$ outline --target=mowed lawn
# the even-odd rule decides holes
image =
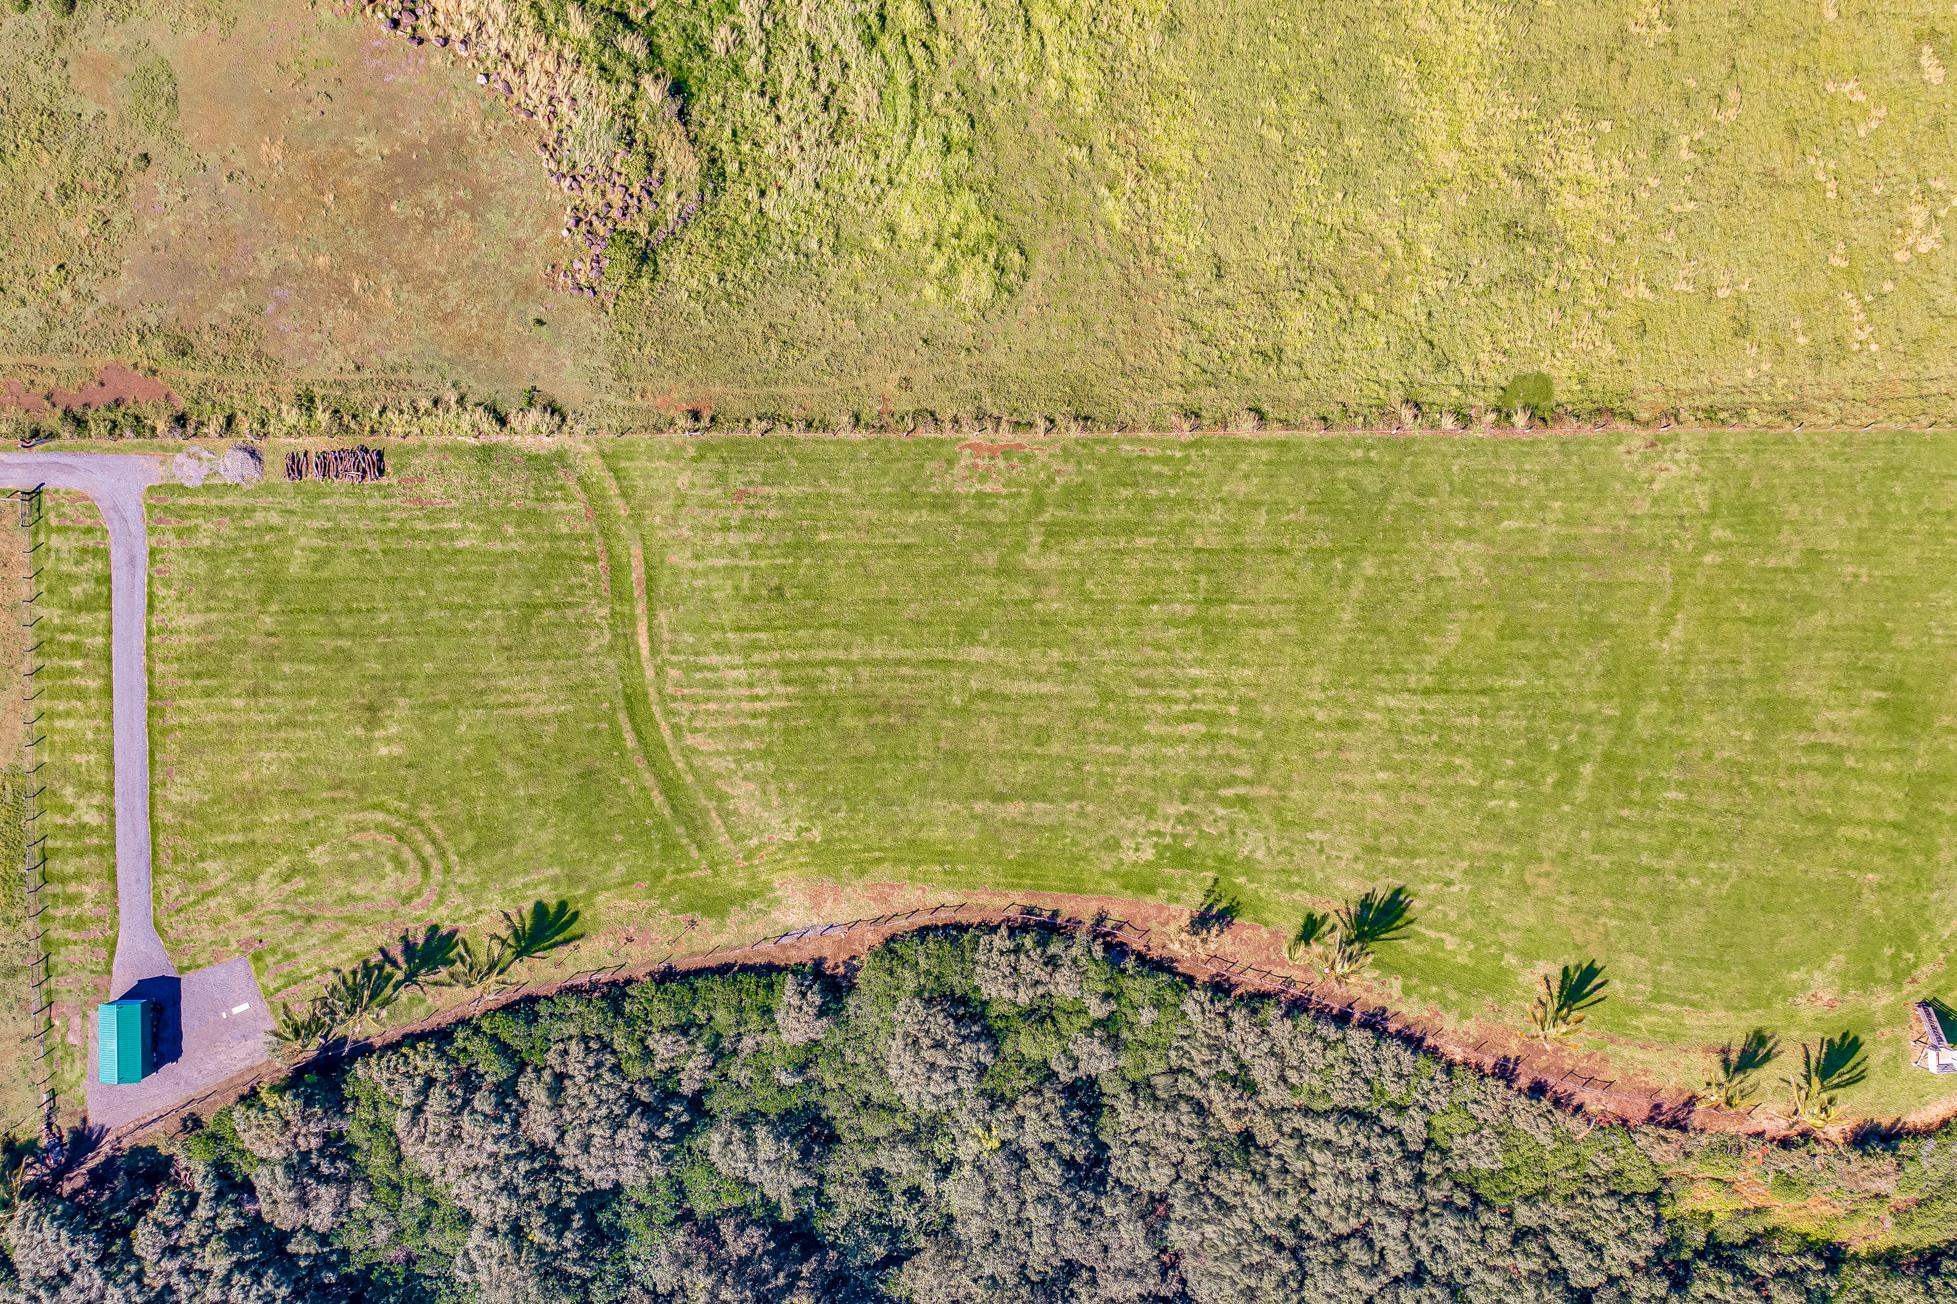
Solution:
[[[0,698],[0,863],[8,877],[7,887],[0,891],[0,1045],[7,1049],[0,1057],[0,1142],[37,1135],[40,1066],[32,1038],[41,1021],[33,1018],[32,984],[40,930],[19,880],[28,833],[22,726],[24,719],[16,694]],[[30,644],[19,618],[26,597],[31,543],[25,531],[17,527],[16,501],[10,498],[0,503],[0,591],[9,618],[0,624],[0,642],[7,664],[19,671],[25,664],[23,652]]]
[[[79,494],[49,491],[42,525],[36,530],[37,596],[32,606],[28,662],[41,666],[29,689],[38,736],[36,780],[42,811],[35,833],[45,838],[46,875],[43,916],[61,1053],[56,1056],[56,1090],[67,1100],[79,1100],[93,1005],[103,999],[115,944],[115,886],[113,864],[113,783],[109,670],[110,584],[106,535],[96,508]]]
[[[536,895],[574,895],[604,930],[685,912],[753,919],[779,884],[916,882],[936,891],[1051,889],[1192,903],[1216,874],[1272,925],[1370,884],[1406,883],[1421,902],[1418,936],[1382,956],[1385,981],[1456,1018],[1519,1024],[1540,966],[1595,955],[1616,980],[1592,1027],[1623,1064],[1692,1084],[1705,1049],[1760,1022],[1793,1037],[1846,1026],[1872,1037],[1876,1076],[1854,1103],[1877,1112],[1934,1100],[1933,1079],[1905,1069],[1907,998],[1956,992],[1943,960],[1957,911],[1952,819],[1957,440],[1913,434],[1652,437],[1618,434],[1569,438],[1061,439],[1022,449],[948,440],[721,438],[516,449],[401,445],[386,485],[171,489],[153,495],[153,720],[159,924],[185,965],[253,946],[269,989],[293,988],[421,918],[469,922]],[[106,810],[84,749],[67,740],[51,754],[74,757],[52,862],[85,879]],[[95,567],[48,585],[55,605],[104,601]],[[79,701],[86,669],[64,654],[62,696]],[[71,538],[54,559],[93,560]]]
[[[1849,1025],[1873,1037],[1880,1082],[1864,1099],[1896,1107],[1931,1097],[1931,1078],[1904,1074],[1905,997],[1949,989],[1943,958],[1957,913],[1954,619],[1957,614],[1957,440],[1903,434],[1812,437],[1087,441],[1016,451],[932,441],[739,440],[607,446],[658,569],[668,695],[735,836],[787,840],[775,864],[804,873],[1194,899],[1216,873],[1270,923],[1370,884],[1408,883],[1422,902],[1422,933],[1383,962],[1416,1000],[1516,1023],[1539,965],[1593,955],[1612,966],[1616,992],[1595,1025],[1632,1043],[1630,1058],[1676,1078],[1676,1047],[1711,1045],[1759,1021],[1795,1034]]]
[[[540,896],[636,893],[664,902],[665,877],[688,867],[652,789],[631,762],[592,527],[562,458],[458,449],[433,457],[399,456],[395,481],[380,490],[270,482],[247,492],[160,491],[153,496],[153,721],[159,926],[182,960],[203,964],[258,943],[261,972],[280,988],[422,919],[477,923]]]

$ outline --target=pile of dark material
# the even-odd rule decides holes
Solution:
[[[311,479],[362,482],[378,481],[384,478],[386,471],[384,450],[362,445],[350,448],[288,452],[285,461],[285,478],[294,481]]]
[[[377,18],[385,29],[417,47],[431,46],[475,71],[475,82],[505,102],[517,119],[534,124],[540,134],[536,145],[550,181],[567,197],[567,212],[561,234],[574,250],[545,270],[551,287],[587,298],[605,298],[606,247],[621,230],[639,234],[648,250],[673,237],[698,212],[696,201],[667,204],[664,171],[644,157],[628,115],[616,119],[600,111],[607,94],[603,77],[581,57],[554,42],[534,21],[492,21],[489,9],[467,0],[348,0]],[[588,115],[595,112],[623,135],[608,156],[590,156],[576,144]],[[677,101],[667,101],[667,108],[677,116]]]

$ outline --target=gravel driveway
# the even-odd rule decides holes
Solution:
[[[145,490],[166,480],[165,460],[159,456],[83,453],[0,452],[0,489],[29,489],[37,486],[78,491],[93,499],[107,526],[111,571],[111,659],[116,875],[119,924],[108,995],[134,994],[155,999],[163,1006],[162,1069],[142,1084],[109,1088],[94,1081],[92,1022],[84,1036],[90,1048],[89,1113],[91,1122],[111,1128],[188,1099],[263,1056],[263,1034],[272,1020],[247,960],[238,959],[180,978],[154,926],[146,652],[149,553],[143,502]]]

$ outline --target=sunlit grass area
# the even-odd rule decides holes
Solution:
[[[42,812],[36,832],[45,835],[45,907],[41,922],[46,931],[57,1028],[56,1090],[68,1102],[78,1101],[94,1004],[104,999],[115,942],[116,913],[109,669],[110,585],[106,536],[99,513],[84,496],[48,491],[42,525],[37,529],[39,590],[29,637],[40,667],[32,687],[38,733],[36,783]]]
[[[154,494],[153,720],[159,926],[183,965],[252,949],[272,991],[299,986],[422,918],[471,923],[539,895],[581,900],[600,930],[682,913],[765,917],[775,889],[822,882],[1077,892],[1193,903],[1214,876],[1273,926],[1372,884],[1406,884],[1419,899],[1416,937],[1381,954],[1380,980],[1452,1019],[1518,1026],[1541,967],[1594,955],[1616,982],[1585,1034],[1624,1065],[1691,1086],[1706,1050],[1760,1023],[1791,1038],[1850,1027],[1871,1040],[1875,1078],[1851,1103],[1895,1111],[1931,1100],[1933,1079],[1906,1069],[1906,1001],[1943,992],[1952,893],[1950,592],[1957,444],[1942,436],[1854,436],[1050,440],[1019,448],[949,440],[715,439],[516,449],[401,446],[386,484],[161,490]],[[108,959],[106,700],[93,659],[106,583],[89,531],[63,527],[51,562],[50,751],[67,967]]]
[[[782,417],[818,425],[977,414],[1163,428],[1176,418],[1284,424],[1369,419],[1411,401],[1427,414],[1501,404],[1518,375],[1546,374],[1559,407],[1716,422],[1950,420],[1954,410],[1950,255],[1953,14],[1943,4],[1394,1],[1303,9],[1289,0],[947,0],[943,4],[564,1],[424,5],[450,24],[483,15],[516,31],[524,65],[559,67],[582,89],[563,157],[624,153],[621,175],[659,177],[649,215],[608,244],[603,299],[547,294],[542,269],[585,248],[558,235],[567,212],[532,150],[540,127],[494,94],[482,57],[420,45],[331,6],[143,3],[0,16],[0,54],[17,73],[0,92],[0,362],[36,373],[120,355],[210,402],[306,387],[370,399],[457,385],[512,401],[528,384],[625,424]]]
[[[767,842],[779,871],[1194,899],[1216,874],[1272,924],[1371,884],[1407,883],[1422,902],[1422,936],[1386,960],[1408,997],[1463,1016],[1516,1023],[1540,965],[1595,955],[1615,974],[1614,999],[1593,1019],[1626,1060],[1675,1079],[1680,1048],[1713,1046],[1758,1022],[1801,1034],[1847,1024],[1872,1037],[1880,1080],[1865,1097],[1893,1107],[1929,1097],[1932,1079],[1906,1071],[1906,999],[1941,989],[1951,914],[1953,604],[1938,561],[1952,551],[1957,445],[1944,438],[1885,436],[1701,439],[1056,441],[1018,450],[979,443],[739,440],[608,447],[650,555],[666,558],[657,583],[671,706],[738,840]]]

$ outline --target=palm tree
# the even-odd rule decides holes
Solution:
[[[469,988],[482,986],[502,977],[512,966],[516,959],[500,938],[492,937],[480,949],[472,939],[460,939],[455,960],[431,980],[433,984],[446,987]]]
[[[1537,998],[1531,1011],[1530,1022],[1537,1036],[1547,1045],[1555,1038],[1565,1035],[1585,1021],[1585,1012],[1605,1000],[1604,990],[1608,985],[1603,966],[1594,960],[1587,960],[1578,965],[1563,964],[1554,984],[1546,975],[1542,980],[1543,992]]]
[[[458,931],[429,923],[420,938],[404,931],[398,939],[398,951],[386,957],[397,970],[403,987],[425,990],[425,983],[439,980],[440,976],[461,959],[461,939]]]
[[[549,905],[540,900],[532,903],[527,915],[503,912],[504,929],[497,938],[508,952],[512,962],[532,959],[577,941],[582,935],[576,927],[580,915],[567,901],[561,900]]]
[[[1401,939],[1411,926],[1413,898],[1403,885],[1386,891],[1372,890],[1339,910],[1337,939],[1328,973],[1335,978],[1344,978],[1361,970],[1369,963],[1376,948],[1383,943]]]
[[[1824,1038],[1816,1047],[1802,1043],[1802,1065],[1799,1073],[1783,1079],[1790,1088],[1794,1121],[1820,1126],[1831,1120],[1837,1107],[1839,1093],[1864,1081],[1867,1075],[1867,1062],[1861,1037],[1845,1030],[1840,1034]]]
[[[1756,1076],[1779,1057],[1778,1039],[1764,1029],[1755,1028],[1736,1046],[1729,1043],[1718,1051],[1716,1074],[1707,1082],[1707,1090],[1714,1103],[1726,1109],[1742,1109],[1754,1099]]]
[[[1295,934],[1286,946],[1286,955],[1293,963],[1299,963],[1327,935],[1332,923],[1331,917],[1324,912],[1312,910],[1305,913]]]
[[[321,999],[323,1009],[337,1024],[357,1030],[364,1024],[374,1021],[398,996],[402,988],[401,975],[390,959],[369,957],[352,969],[338,971],[323,993]]]
[[[0,1216],[4,1216],[19,1205],[28,1187],[34,1166],[37,1147],[36,1142],[28,1136],[10,1135],[0,1138]]]
[[[281,1002],[275,1015],[270,1037],[278,1054],[288,1056],[305,1055],[335,1034],[337,1025],[320,1000],[316,1000],[297,1010],[289,1003]]]

